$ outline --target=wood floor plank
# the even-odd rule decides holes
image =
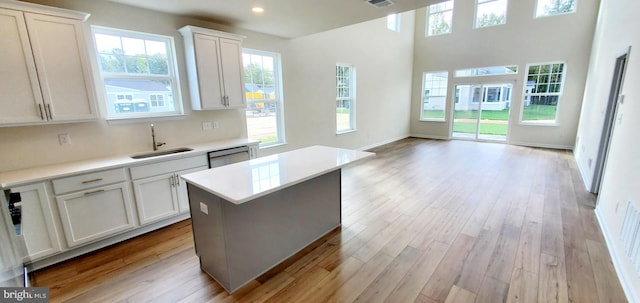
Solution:
[[[556,256],[542,253],[539,273],[538,302],[565,303],[569,301],[568,296],[568,289],[566,277],[566,267],[564,261],[564,257],[560,258]]]
[[[382,273],[375,278],[367,287],[354,301],[355,302],[372,303],[383,302],[399,283],[402,279],[416,263],[422,251],[409,246],[405,246],[405,249],[394,259],[392,263],[387,266]]]
[[[521,267],[514,268],[514,271],[510,283],[506,303],[534,303],[538,302],[538,288],[539,278],[537,274],[526,270]]]
[[[609,252],[603,244],[592,240],[587,240],[587,245],[592,266],[595,280],[600,302],[624,302],[627,300],[623,295],[624,293],[619,283],[615,280],[609,278],[615,275],[615,269],[609,258]]]
[[[475,238],[468,236],[464,234],[460,234],[459,236],[449,248],[446,254],[427,283],[421,291],[421,293],[432,299],[439,301],[444,301],[446,298],[451,288],[457,280],[459,276],[465,261],[474,244]]]
[[[446,244],[435,241],[432,241],[422,252],[421,256],[414,266],[403,278],[389,296],[386,297],[384,302],[392,303],[395,302],[410,302],[416,299],[427,282],[434,272],[449,248]]]
[[[476,294],[472,292],[462,288],[455,285],[451,288],[451,289],[444,302],[447,303],[474,303],[476,299]]]
[[[428,303],[441,302],[624,302],[626,298],[619,283],[594,212],[595,196],[587,193],[571,152],[491,143],[409,138],[374,148],[377,155],[342,170],[342,226],[254,280],[231,295],[200,269],[198,258],[195,254],[190,219],[170,226],[32,273],[32,281],[35,285],[50,288],[51,302],[270,302],[414,302]]]

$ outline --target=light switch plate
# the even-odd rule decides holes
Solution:
[[[201,212],[207,215],[208,215],[208,207],[205,203],[201,202],[200,203],[200,208]]]

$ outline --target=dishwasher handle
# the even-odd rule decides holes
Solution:
[[[242,146],[240,147],[230,148],[226,149],[209,152],[208,153],[208,158],[212,158],[225,156],[238,153],[246,152],[250,151],[248,146]]]

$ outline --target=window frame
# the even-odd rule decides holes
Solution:
[[[422,79],[421,78],[422,86],[420,98],[420,106],[419,121],[426,122],[446,122],[447,115],[446,112],[449,94],[450,86],[449,88],[450,80],[450,75],[449,71],[446,70],[442,71],[427,71],[423,72]],[[426,103],[424,102],[425,98],[425,92],[429,89],[431,93],[432,88],[427,89],[425,86],[426,83],[425,80],[427,74],[446,74],[446,85],[443,90],[441,85],[439,88],[440,91],[444,91],[444,95],[429,95],[429,97],[443,97],[443,118],[425,118],[424,115],[425,108],[424,107]]]
[[[425,33],[425,37],[431,37],[440,36],[444,35],[451,34],[453,30],[453,19],[455,4],[454,0],[445,1],[438,3],[432,4],[426,7],[426,16]],[[432,15],[443,14],[450,11],[451,13],[451,21],[449,25],[449,31],[435,34],[430,34],[430,22]],[[440,11],[433,13],[431,11],[432,7],[441,4],[446,4],[447,2],[451,2],[451,8]]]
[[[282,66],[281,57],[279,53],[261,50],[246,48],[242,48],[242,55],[249,54],[247,55],[268,56],[274,59],[273,74],[275,101],[268,99],[260,99],[264,102],[272,102],[276,103],[276,134],[278,139],[274,142],[264,143],[260,142],[259,147],[261,149],[284,145],[287,143],[286,138],[284,108],[284,100],[282,82]],[[246,98],[247,109],[249,109],[250,103],[255,102],[261,102],[254,99]],[[243,87],[246,83],[243,77]],[[245,116],[245,122],[247,122],[246,114]],[[244,69],[244,60],[243,62],[243,71]],[[247,124],[247,133],[249,128]]]
[[[336,63],[336,88],[335,109],[336,111],[334,116],[336,120],[335,124],[336,128],[336,134],[338,135],[357,131],[356,116],[356,81],[357,77],[356,73],[356,69],[354,65],[343,63]],[[338,92],[340,88],[338,84],[338,68],[340,67],[349,69],[349,77],[348,81],[349,97],[347,98],[340,98]],[[337,110],[341,107],[338,107],[338,102],[343,102],[347,100],[349,100],[349,128],[343,129],[338,129],[338,116]]]
[[[578,1],[580,0],[574,0],[575,6],[573,10],[574,11],[557,13],[545,15],[538,15],[538,8],[540,1],[541,0],[536,0],[536,3],[534,9],[533,16],[534,14],[534,19],[550,17],[558,16],[576,13],[577,11],[578,5]]]
[[[103,117],[109,122],[127,121],[128,120],[136,121],[163,118],[167,118],[184,116],[184,109],[181,91],[174,37],[150,33],[103,26],[91,25],[91,37],[93,45],[93,51],[92,56],[95,56],[96,68],[96,82],[99,86],[97,92],[98,92],[99,106],[103,113]],[[137,74],[121,72],[103,72],[100,60],[100,51],[97,43],[96,34],[99,34],[154,41],[165,43],[167,60],[167,75],[151,74]],[[171,84],[171,90],[169,93],[173,100],[175,110],[171,111],[153,112],[117,113],[114,109],[110,109],[106,79],[125,79],[169,81]],[[165,105],[168,100],[163,97]],[[124,95],[124,93],[118,93],[115,95]],[[149,99],[149,107],[151,107],[151,102]],[[154,94],[151,91],[149,95]]]
[[[561,99],[564,92],[567,72],[567,61],[548,61],[550,62],[528,63],[525,67],[522,95],[521,102],[522,100],[519,118],[519,125],[545,126],[559,126],[558,116],[559,110],[560,112]],[[562,64],[563,66],[561,75],[562,75],[559,92],[549,93],[527,93],[527,87],[530,67],[535,66],[555,65],[556,64]],[[525,98],[534,96],[557,96],[557,100],[555,116],[553,122],[537,122],[537,120],[523,120],[525,107]]]
[[[509,5],[508,4],[509,0],[486,0],[482,3],[479,2],[482,0],[476,0],[474,19],[473,23],[474,25],[474,29],[476,29],[487,28],[496,26],[505,25],[507,22],[508,13],[508,9]],[[478,25],[478,17],[479,8],[480,4],[485,4],[493,2],[497,2],[499,1],[505,1],[505,4],[504,19],[503,23],[489,25],[481,26]]]

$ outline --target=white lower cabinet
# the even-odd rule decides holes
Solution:
[[[138,213],[139,220],[141,225],[147,224],[177,215],[177,214],[187,212],[189,208],[188,196],[186,190],[186,183],[180,179],[180,175],[207,169],[207,165],[195,168],[181,171],[174,173],[169,173],[133,181],[135,197]]]
[[[127,183],[123,182],[111,185],[68,194],[56,197],[60,217],[68,247],[73,247],[88,242],[99,239],[134,228],[135,222],[132,213],[132,209],[130,193]]]
[[[44,182],[35,184],[11,188],[12,192],[20,193],[21,197],[23,235],[26,243],[29,261],[43,258],[55,254],[61,250],[58,233],[54,220],[49,195],[49,190]]]

